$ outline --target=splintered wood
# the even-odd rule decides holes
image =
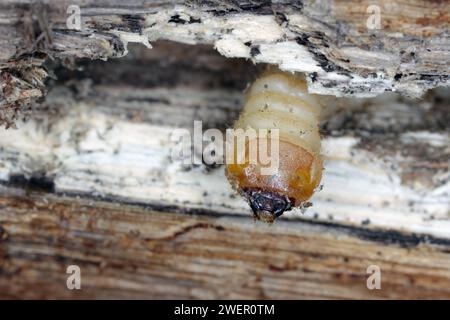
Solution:
[[[128,53],[128,44],[134,42],[142,43],[150,48],[156,40],[168,40],[191,44],[209,44],[226,57],[250,59],[255,62],[277,64],[282,70],[306,72],[310,92],[340,96],[369,97],[388,91],[396,91],[406,96],[420,97],[429,89],[450,84],[449,71],[450,60],[449,15],[448,4],[444,1],[432,1],[420,0],[396,2],[384,0],[375,4],[369,0],[345,1],[232,1],[127,1],[111,0],[100,4],[94,0],[75,0],[69,4],[78,10],[68,10],[68,3],[64,1],[38,2],[31,0],[9,0],[0,4],[0,73],[14,74],[26,65],[31,66],[36,55],[67,60],[77,58],[104,59],[122,57]],[[26,109],[29,101],[15,98],[11,102],[0,90],[0,124],[12,125],[22,108]],[[18,91],[35,88],[34,98],[46,95],[39,81],[30,81],[19,72],[19,80],[27,84],[27,89],[19,87]],[[8,81],[0,78],[0,86],[8,88]],[[9,111],[2,112],[3,106],[8,106]]]
[[[368,1],[334,1],[331,7],[315,1],[292,2],[214,1],[202,6],[199,2],[119,2],[72,1],[81,7],[83,30],[67,29],[66,2],[36,5],[28,1],[8,0],[0,6],[0,298],[173,298],[194,299],[399,298],[450,298],[450,153],[449,82],[449,61],[448,12],[445,1],[414,1],[398,4],[379,0],[382,29],[368,29]],[[254,222],[249,207],[227,183],[223,166],[202,163],[202,146],[194,146],[193,153],[200,164],[186,164],[172,157],[175,130],[181,128],[192,131],[194,121],[202,121],[203,130],[230,128],[242,109],[245,88],[267,64],[277,64],[282,70],[306,72],[310,93],[319,93],[326,108],[321,130],[325,167],[321,189],[311,198],[311,207],[286,213],[272,226]],[[81,268],[81,290],[68,290],[66,269],[72,265]],[[369,277],[378,268],[381,273],[381,289],[372,288]]]

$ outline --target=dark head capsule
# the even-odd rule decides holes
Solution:
[[[280,216],[286,211],[292,209],[292,202],[285,196],[280,195],[272,192],[260,190],[255,190],[249,189],[244,191],[244,196],[247,198],[256,219],[266,222],[273,222],[276,218]]]

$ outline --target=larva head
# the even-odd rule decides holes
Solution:
[[[253,189],[247,189],[243,191],[243,193],[245,198],[247,198],[256,219],[266,222],[271,223],[278,217],[283,214],[286,210],[290,210],[292,206],[292,202],[288,197],[275,193],[268,191]]]

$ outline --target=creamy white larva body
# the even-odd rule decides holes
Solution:
[[[227,164],[227,175],[230,181],[248,200],[257,218],[267,221],[271,221],[293,206],[297,206],[309,199],[320,182],[322,169],[322,160],[320,154],[320,144],[319,121],[321,106],[315,96],[308,93],[306,81],[301,75],[288,73],[277,70],[268,70],[257,80],[251,86],[248,91],[245,105],[239,118],[233,128],[274,129],[279,129],[279,169],[276,174],[269,176],[260,174],[260,165],[247,162],[243,164]],[[258,139],[267,139],[265,136]]]
[[[243,128],[250,126],[256,129],[263,128],[276,128],[280,130],[280,135],[281,139],[303,147],[311,153],[320,153],[319,119],[321,111],[321,107],[316,97],[313,95],[308,94],[306,82],[300,75],[278,72],[270,72],[256,80],[249,90],[246,102],[235,128]]]

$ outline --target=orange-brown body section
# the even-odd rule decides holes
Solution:
[[[301,147],[281,140],[279,143],[279,166],[276,175],[262,175],[260,170],[262,166],[261,164],[250,164],[247,156],[244,164],[233,164],[227,165],[226,173],[228,178],[238,190],[253,189],[257,189],[285,195],[293,202],[294,206],[298,206],[303,202],[308,200],[313,194],[321,179],[322,165],[322,161],[320,155],[313,155]],[[246,148],[246,154],[248,154],[248,148]]]
[[[275,174],[267,175],[261,174],[261,162],[251,163],[248,158],[249,148],[249,142],[246,143],[244,163],[240,164],[228,163],[226,171],[228,179],[235,188],[245,196],[247,190],[259,190],[288,198],[293,206],[298,206],[310,198],[320,183],[322,174],[322,159],[320,155],[320,137],[318,125],[321,108],[315,96],[308,93],[305,79],[301,75],[288,73],[271,68],[267,71],[249,88],[246,98],[246,103],[238,120],[235,124],[235,128],[248,129],[279,129],[279,158],[278,169]],[[256,139],[267,139],[267,137],[259,137]]]

